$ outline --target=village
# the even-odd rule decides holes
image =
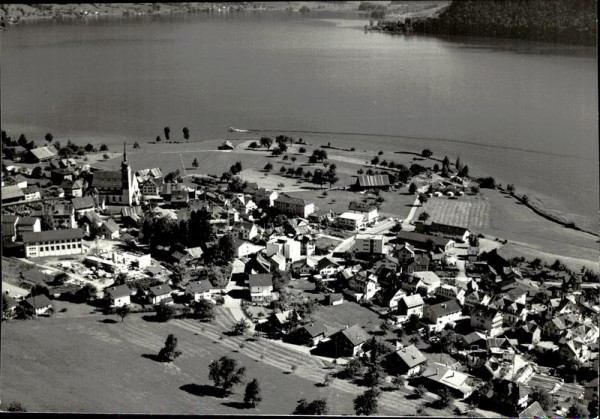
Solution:
[[[341,175],[327,158],[332,146],[312,149],[300,140],[282,135],[249,143],[248,149],[264,149],[283,162],[306,156],[312,164],[324,165],[312,173],[299,169],[263,167],[270,184],[304,179],[315,186],[301,193],[287,192],[281,187],[265,187],[260,178],[253,183],[241,179],[242,164],[238,162],[220,176],[204,174],[189,175],[152,166],[134,172],[128,160],[128,146],[111,154],[120,160],[119,170],[103,170],[95,164],[108,149],[71,145],[57,149],[50,142],[41,148],[11,141],[3,131],[2,210],[3,322],[28,322],[67,317],[75,310],[109,321],[115,318],[126,324],[134,315],[157,323],[212,324],[222,315],[230,320],[213,330],[239,343],[239,350],[273,359],[274,366],[295,371],[289,360],[277,364],[277,351],[268,348],[285,348],[288,357],[307,360],[300,375],[317,382],[310,365],[319,362],[331,369],[317,384],[324,387],[344,382],[356,384],[357,414],[375,414],[377,402],[407,403],[416,415],[525,416],[598,416],[598,348],[600,303],[596,271],[573,271],[558,261],[553,264],[505,254],[502,239],[471,230],[466,224],[444,223],[421,208],[429,200],[445,206],[499,187],[489,178],[470,178],[467,167],[446,159],[428,168],[432,151],[422,150],[412,166],[390,165],[380,153],[355,175],[355,181],[336,186]],[[408,215],[400,218],[380,209],[395,196],[407,200]],[[224,154],[240,146],[225,140],[218,148]],[[297,408],[298,413],[316,412]],[[511,194],[510,185],[502,193]]]

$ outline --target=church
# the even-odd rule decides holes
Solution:
[[[107,205],[119,205],[130,206],[139,205],[140,197],[140,191],[136,176],[132,172],[127,157],[125,146],[124,146],[123,160],[120,171],[98,171],[93,174],[93,187],[97,190],[99,198],[104,198]]]

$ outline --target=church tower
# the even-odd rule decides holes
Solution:
[[[131,169],[127,160],[126,145],[124,141],[124,146],[123,161],[121,165],[121,180],[122,200],[123,205],[132,205],[131,174]]]

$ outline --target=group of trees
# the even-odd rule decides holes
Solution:
[[[533,0],[529,1],[509,0],[498,2],[482,2],[472,1],[453,1],[448,9],[435,18],[414,20],[413,27],[415,32],[452,35],[477,36],[524,39],[548,42],[567,43],[583,45],[596,45],[596,2],[592,0],[584,0],[573,2],[567,2],[560,0]]]
[[[327,152],[324,150],[316,149],[315,151],[314,149],[312,154],[309,158],[309,163],[314,164],[319,163],[317,162],[322,162],[328,158]]]
[[[167,126],[163,128],[164,139],[165,137],[166,141],[170,141],[171,128]],[[182,130],[183,137],[186,141],[189,140],[190,136],[189,128],[185,127]],[[161,135],[157,136],[155,140],[156,142],[160,142],[162,140],[160,136]]]

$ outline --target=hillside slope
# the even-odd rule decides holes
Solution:
[[[561,0],[506,0],[498,1],[466,0],[462,1],[453,1],[449,8],[435,18],[414,21],[413,30],[418,33],[524,39],[537,41],[596,46],[596,2],[592,0],[567,1]]]

